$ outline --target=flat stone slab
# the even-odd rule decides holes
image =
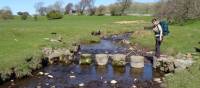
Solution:
[[[110,57],[106,54],[96,54],[95,56],[95,60],[98,66],[99,65],[106,65],[108,62],[108,58]]]
[[[144,57],[142,56],[132,56],[131,55],[130,60],[131,67],[138,68],[143,68],[144,66]]]
[[[79,62],[81,64],[91,64],[92,63],[92,59],[91,54],[82,54],[80,59]]]
[[[126,55],[122,54],[112,54],[114,55],[110,55],[112,60],[112,64],[115,66],[125,66],[126,62]]]

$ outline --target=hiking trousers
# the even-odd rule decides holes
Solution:
[[[156,40],[155,47],[155,55],[158,59],[160,56],[160,48],[162,41],[161,42],[159,37],[156,37],[155,40]]]

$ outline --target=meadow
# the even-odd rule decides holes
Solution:
[[[105,34],[120,33],[128,31],[145,31],[135,35],[134,34],[131,40],[132,43],[137,43],[143,47],[149,48],[150,50],[154,50],[154,37],[152,32],[144,30],[144,26],[149,26],[151,21],[152,17],[138,16],[66,16],[62,19],[56,20],[47,20],[46,17],[39,17],[36,22],[32,17],[27,20],[22,20],[18,17],[12,20],[0,20],[0,74],[11,74],[11,68],[15,67],[15,69],[18,69],[20,75],[30,74],[30,64],[26,62],[27,57],[35,56],[36,62],[40,56],[42,47],[51,46],[50,42],[44,39],[49,38],[56,37],[50,34],[54,32],[63,37],[64,44],[58,44],[55,46],[60,46],[70,48],[72,43],[93,40],[98,40],[98,38],[90,35],[90,32],[100,30]],[[170,35],[165,37],[162,47],[162,53],[164,54],[175,55],[179,53],[194,53],[195,51],[194,47],[198,47],[199,46],[198,42],[200,42],[200,21],[194,21],[196,22],[189,23],[183,26],[175,25],[170,25],[170,31],[171,31]],[[169,88],[177,88],[172,85],[174,81],[179,80],[177,81],[181,81],[185,78],[179,77],[178,72],[176,77],[176,73],[173,77],[168,78]],[[122,24],[114,23],[120,21],[137,21],[139,20],[144,22]],[[200,75],[200,71],[197,69],[192,70]],[[190,77],[188,74],[192,75],[192,73],[187,73],[187,70],[184,74]],[[193,67],[200,66],[200,63],[196,63],[198,64]],[[182,88],[187,88],[185,87],[179,87]],[[195,88],[194,86],[190,88]],[[38,64],[33,64],[36,65]]]

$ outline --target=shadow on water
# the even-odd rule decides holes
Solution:
[[[112,66],[110,62],[105,66],[98,66],[94,63],[90,65],[84,65],[74,64],[66,65],[59,63],[61,64],[56,64],[50,65],[40,70],[33,73],[33,76],[28,78],[19,80],[15,80],[15,85],[11,86],[12,82],[5,83],[4,85],[0,86],[0,88],[9,88],[7,87],[14,88],[52,88],[78,88],[79,84],[84,83],[84,87],[82,88],[113,88],[113,85],[109,82],[112,80],[117,80],[118,83],[116,84],[114,88],[131,88],[134,84],[138,88],[160,88],[158,84],[152,81],[155,77],[161,77],[161,74],[153,69],[152,66],[151,62],[147,59],[146,59],[144,68],[139,69],[133,68],[131,68],[130,64],[126,64],[125,67],[116,67]],[[124,47],[123,45],[119,45],[117,42],[120,40],[129,38],[129,33],[128,35],[126,34],[127,35],[111,36],[112,37],[102,39],[100,43],[99,44],[87,45],[82,45],[81,48],[81,52],[84,53],[96,54],[101,53],[127,53],[127,51],[128,47]],[[47,75],[44,75],[40,76],[39,77],[38,72],[50,73]],[[50,75],[54,77],[48,77],[48,75]]]

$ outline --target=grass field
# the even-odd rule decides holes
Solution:
[[[0,72],[2,73],[7,72],[5,73],[10,73],[10,69],[13,67],[20,67],[20,72],[22,68],[23,69],[28,69],[25,60],[28,57],[34,55],[38,55],[39,50],[41,47],[48,46],[49,42],[43,39],[46,38],[50,38],[54,37],[50,33],[55,32],[57,33],[63,37],[63,40],[67,43],[63,46],[69,47],[72,43],[80,41],[84,41],[88,40],[95,39],[97,38],[91,36],[90,33],[91,31],[100,30],[104,31],[107,33],[113,33],[117,32],[131,30],[140,29],[145,25],[135,24],[130,24],[124,25],[113,23],[113,22],[125,20],[144,20],[148,21],[151,17],[100,17],[94,16],[90,17],[84,16],[67,16],[63,18],[65,19],[55,20],[47,20],[46,17],[40,17],[37,22],[32,19],[34,18],[23,21],[18,16],[17,18],[16,16],[14,20],[8,20],[6,21],[0,20],[0,63],[1,61],[0,68]],[[22,70],[24,74],[30,71]]]
[[[39,17],[38,21],[34,21],[33,18],[23,21],[17,17],[13,20],[8,20],[6,21],[0,20],[0,73],[5,74],[11,72],[11,68],[14,67],[18,69],[20,75],[31,73],[29,67],[31,67],[29,63],[26,63],[26,59],[31,56],[35,56],[36,62],[40,55],[40,48],[42,47],[52,45],[43,38],[50,38],[54,37],[50,33],[55,32],[62,36],[66,44],[61,46],[70,47],[72,43],[81,41],[85,41],[94,39],[98,39],[96,37],[92,37],[90,34],[91,31],[100,30],[106,33],[118,33],[126,31],[143,31],[143,26],[150,25],[151,17],[145,17],[123,16],[118,16],[114,17],[106,16],[101,17],[95,16],[65,16],[64,19],[56,20],[48,20],[44,17]],[[170,26],[170,31],[171,31],[170,35],[166,37],[162,46],[162,52],[167,54],[174,55],[180,52],[183,53],[191,52],[195,52],[193,47],[198,46],[198,42],[200,42],[200,21],[195,21],[197,22],[192,23],[182,26],[174,25]],[[137,43],[143,46],[153,50],[154,46],[154,37],[152,31],[146,31],[137,35],[133,35],[132,42]],[[119,21],[127,21],[130,20],[132,21],[143,20],[147,22],[141,23],[121,24],[113,23]],[[178,72],[176,77],[176,74],[173,78],[168,78],[174,81],[168,80],[169,87],[176,88],[171,85],[175,80],[182,81]],[[193,71],[200,74],[199,69],[194,69]],[[184,75],[188,75],[186,71]],[[187,88],[185,87],[179,87],[182,88]],[[199,64],[196,65],[199,66]],[[190,87],[193,88],[195,87]]]

